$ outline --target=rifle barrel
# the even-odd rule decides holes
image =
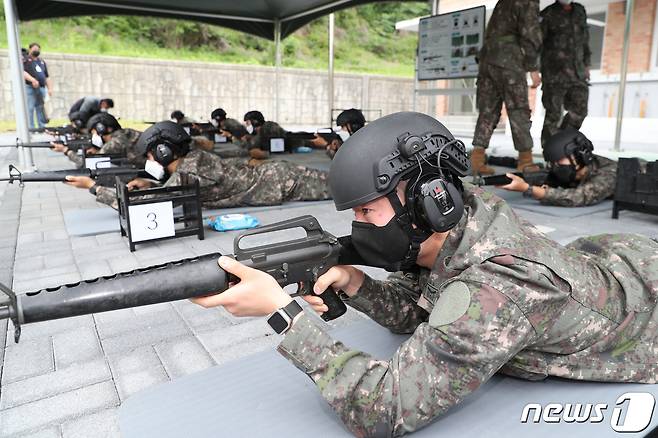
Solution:
[[[30,323],[160,303],[207,295],[224,291],[228,288],[227,273],[216,264],[220,254],[216,253],[195,258],[182,260],[144,269],[63,286],[55,289],[47,289],[28,293],[17,297],[17,316],[21,323]],[[11,310],[0,310],[0,319],[9,314]]]

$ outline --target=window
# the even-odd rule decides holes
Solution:
[[[601,64],[603,49],[603,44],[605,32],[606,18],[606,12],[600,12],[598,13],[594,13],[588,14],[589,42],[590,49],[592,53],[591,58],[591,70],[597,70],[601,68]]]

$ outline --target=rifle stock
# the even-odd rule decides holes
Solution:
[[[0,283],[0,288],[10,299],[9,303],[0,307],[0,319],[11,319],[15,328],[15,343],[20,339],[20,326],[24,324],[166,302],[221,293],[229,287],[229,282],[239,281],[218,266],[217,259],[221,254],[214,253],[203,256],[172,262],[148,268],[27,293],[17,296],[8,288]],[[317,278],[339,262],[342,245],[336,237],[324,231],[313,216],[306,215],[241,233],[234,241],[234,253],[232,257],[244,264],[272,275],[280,285],[301,284],[299,291],[292,296],[310,294]],[[307,237],[246,248],[239,245],[247,237],[266,234],[303,227]],[[346,312],[346,306],[330,287],[320,296],[330,309],[321,316],[325,320],[332,320]]]

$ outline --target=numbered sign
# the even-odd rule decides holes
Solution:
[[[89,169],[95,169],[108,168],[112,167],[110,158],[106,157],[85,157],[85,167]]]
[[[270,152],[276,153],[279,152],[284,152],[285,150],[285,143],[283,138],[271,138],[270,141]]]
[[[223,135],[218,134],[214,134],[214,142],[217,143],[227,143],[227,137]]]
[[[133,242],[140,242],[167,237],[173,237],[175,234],[173,205],[171,201],[139,205],[132,205],[128,207],[130,233]]]

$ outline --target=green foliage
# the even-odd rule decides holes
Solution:
[[[45,53],[56,52],[153,58],[266,65],[273,65],[274,44],[270,41],[233,30],[191,21],[146,17],[122,16],[85,16],[34,21],[21,23],[21,41],[25,45],[32,41],[40,42]],[[412,76],[417,35],[395,32],[395,22],[429,13],[429,2],[378,2],[336,12],[335,66],[338,71],[362,72]],[[282,41],[283,65],[290,67],[325,69],[328,55],[327,28],[328,17],[321,17]],[[0,2],[0,47],[7,47],[3,8]]]

